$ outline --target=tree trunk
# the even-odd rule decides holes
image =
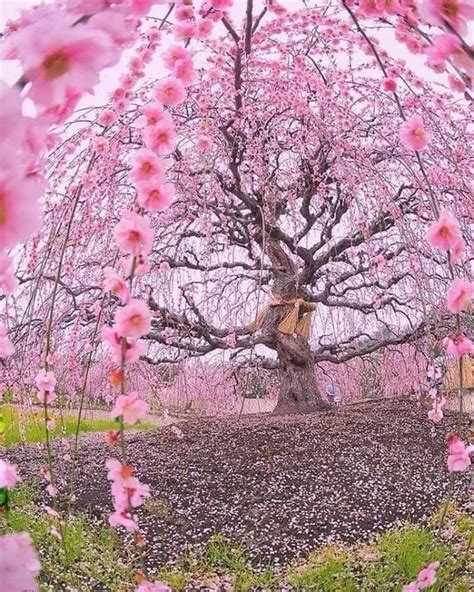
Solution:
[[[280,367],[279,369],[281,385],[277,403],[273,413],[278,414],[299,414],[330,410],[334,407],[321,396],[316,380],[314,364],[311,350],[305,339],[297,335],[289,335],[277,332],[276,336],[277,342],[277,349]]]
[[[278,355],[281,386],[277,404],[274,410],[275,414],[294,414],[333,410],[333,405],[321,396],[316,380],[313,356],[308,342],[301,335],[284,333],[278,330],[278,326],[292,308],[292,306],[275,306],[269,313],[263,325],[262,330],[271,343],[270,347],[276,350]],[[300,298],[304,300],[310,300],[310,294],[299,284],[297,269],[291,258],[277,241],[267,236],[265,245],[267,254],[275,268],[272,290],[273,297],[285,301]]]

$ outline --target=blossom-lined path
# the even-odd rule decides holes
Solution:
[[[188,549],[199,549],[213,535],[221,533],[245,545],[256,563],[272,561],[282,564],[293,558],[305,556],[310,550],[329,541],[357,542],[406,520],[423,521],[435,511],[446,495],[448,482],[445,435],[456,427],[457,415],[450,411],[439,425],[428,421],[425,410],[408,401],[387,400],[343,409],[336,414],[279,417],[258,415],[235,418],[201,419],[180,424],[181,439],[171,427],[127,436],[129,461],[136,469],[138,478],[146,477],[154,495],[139,511],[139,521],[150,544],[146,555],[150,568],[178,560]],[[81,443],[76,509],[105,521],[110,510],[110,497],[103,464],[114,453],[98,435],[86,435]],[[17,447],[8,452],[9,459],[17,464],[22,475],[38,474],[45,453],[40,446]],[[467,476],[455,475],[456,496],[462,500],[467,490]],[[57,461],[64,464],[65,443],[56,442]],[[468,416],[463,416],[463,431],[467,430]]]

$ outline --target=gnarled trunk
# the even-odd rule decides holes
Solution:
[[[305,339],[298,335],[288,335],[277,331],[276,335],[281,385],[277,403],[273,413],[280,414],[309,413],[319,411],[326,411],[332,409],[332,405],[321,396],[316,380],[313,356],[309,345]]]
[[[266,317],[262,328],[273,348],[277,351],[279,362],[279,371],[281,383],[280,392],[274,414],[288,414],[307,413],[331,410],[334,406],[322,397],[316,381],[314,360],[308,341],[298,333],[281,332],[278,328],[282,321],[294,307],[294,302],[298,299],[309,302],[310,294],[299,284],[297,269],[291,258],[277,241],[268,236],[265,245],[267,254],[275,268],[275,272],[272,290],[273,297],[277,300],[288,305],[273,306]],[[301,319],[304,313],[304,307],[299,307],[297,318]]]

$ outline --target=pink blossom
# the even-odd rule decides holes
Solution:
[[[214,9],[222,11],[229,9],[233,4],[234,0],[210,0],[210,4]]]
[[[142,109],[143,115],[136,120],[135,124],[137,128],[142,128],[150,126],[154,126],[159,123],[162,122],[166,123],[172,127],[173,123],[172,119],[169,113],[165,111],[162,105],[158,103],[153,103],[148,105]]]
[[[14,352],[14,347],[8,338],[8,334],[7,330],[4,325],[0,323],[0,358],[10,357]]]
[[[474,293],[474,283],[460,279],[454,279],[448,292],[447,303],[448,308],[453,314],[457,314],[470,307]]]
[[[185,41],[189,39],[194,38],[197,34],[197,28],[195,22],[191,21],[181,22],[177,24],[173,27],[173,33],[176,38]]]
[[[412,582],[407,585],[403,586],[402,591],[403,592],[419,592],[419,589],[417,584],[416,581],[414,582]]]
[[[10,592],[35,592],[39,590],[37,583],[35,578],[39,573],[41,567],[30,537],[29,533],[19,533],[0,536],[0,579],[2,590]]]
[[[21,479],[17,473],[15,466],[11,464],[7,461],[0,459],[0,488],[11,488],[15,486]]]
[[[418,151],[423,149],[428,143],[430,139],[430,135],[426,128],[425,128],[423,120],[421,116],[414,114],[400,126],[399,135],[401,143],[405,148]]]
[[[134,16],[141,17],[146,16],[149,12],[152,6],[164,4],[168,0],[127,0],[127,3],[130,8],[131,12]]]
[[[136,27],[137,19],[128,16],[117,11],[103,10],[90,17],[89,24],[93,27],[102,30],[108,34],[112,39],[115,45],[120,48],[124,48],[132,45],[137,38]]]
[[[148,333],[151,328],[151,313],[146,303],[142,300],[137,299],[133,299],[115,315],[115,328],[119,336],[138,338]]]
[[[121,251],[127,254],[138,255],[143,252],[149,252],[153,242],[153,232],[150,226],[148,218],[139,215],[133,212],[127,211],[123,213],[120,221],[114,229],[114,235]]]
[[[130,477],[125,480],[120,482],[115,481],[112,485],[112,493],[117,503],[117,508],[126,508],[129,502],[131,507],[139,507],[145,499],[150,497],[150,489],[148,485],[140,483],[138,479],[134,477]],[[130,423],[137,423],[135,422],[127,422]]]
[[[428,587],[432,585],[436,582],[436,571],[439,566],[439,562],[436,561],[431,563],[426,567],[421,570],[418,575],[416,582],[419,589],[423,589]]]
[[[457,357],[461,357],[467,354],[474,353],[474,345],[472,341],[462,334],[458,334],[446,338],[443,342],[447,349],[447,353]]]
[[[129,395],[119,395],[111,412],[111,417],[114,418],[122,417],[124,422],[128,424],[134,424],[138,421],[145,419],[148,409],[148,404],[139,397],[138,393],[132,393]]]
[[[140,149],[134,156],[132,161],[133,165],[130,175],[131,179],[136,182],[140,182],[147,181],[151,179],[156,179],[161,183],[164,178],[164,165],[162,161],[152,150],[146,149]]]
[[[186,96],[186,91],[182,81],[179,79],[170,77],[160,82],[155,86],[154,93],[155,98],[164,105],[169,106],[175,106],[181,104],[184,100]]]
[[[471,446],[466,447],[460,438],[454,434],[450,434],[448,437],[448,468],[449,472],[464,472],[471,464],[470,455],[473,451]]]
[[[26,130],[26,120],[22,115],[20,91],[18,87],[9,87],[4,83],[0,81],[0,103],[1,107],[0,114],[0,144],[7,141],[11,150],[12,143],[17,146],[23,142]]]
[[[435,423],[436,423],[440,422],[443,418],[443,412],[442,410],[439,406],[436,408],[431,409],[428,413],[428,418]]]
[[[205,134],[199,134],[197,138],[197,140],[196,144],[199,150],[205,151],[209,150],[212,146],[212,141],[211,137]]]
[[[453,248],[458,245],[459,242],[462,242],[462,237],[460,227],[458,221],[453,215],[443,209],[440,213],[439,219],[431,224],[427,234],[427,241],[434,247],[446,251]]]
[[[161,184],[160,179],[155,179],[138,184],[137,188],[138,196],[138,202],[140,206],[150,211],[163,211],[169,207],[173,201],[175,196],[175,186],[171,183]]]
[[[161,121],[154,126],[146,128],[143,133],[144,142],[147,147],[155,151],[160,155],[166,155],[171,153],[175,149],[176,143],[175,135],[172,123],[165,121]]]
[[[391,92],[395,92],[397,89],[397,82],[394,80],[390,78],[385,78],[383,82],[383,86],[384,90]]]
[[[115,459],[108,459],[105,464],[108,470],[107,479],[116,482],[121,483],[126,480],[132,477],[133,471],[132,467],[128,465],[124,465],[119,461]]]
[[[212,31],[214,26],[214,22],[210,19],[204,18],[199,21],[197,25],[197,37],[200,39],[205,39],[209,37]]]
[[[139,530],[135,520],[134,516],[130,513],[126,511],[116,511],[109,516],[109,524],[113,527],[122,526],[129,532],[133,532]]]
[[[460,42],[456,36],[449,34],[442,34],[433,36],[433,45],[427,49],[427,55],[429,56],[428,63],[431,67],[444,66],[445,62],[452,54],[460,49]]]
[[[2,156],[2,170],[0,174],[0,250],[12,247],[28,238],[38,230],[41,222],[38,203],[38,199],[40,192],[40,186],[34,180],[17,178],[13,170],[9,170],[9,160],[4,161]]]
[[[176,63],[180,60],[190,60],[190,53],[184,47],[176,45],[171,45],[162,55],[162,57],[164,64],[168,69],[173,70]]]
[[[141,340],[126,339],[122,350],[122,338],[113,327],[104,326],[101,331],[102,337],[106,343],[108,343],[112,351],[112,358],[115,363],[120,364],[122,360],[122,355],[124,355],[125,363],[128,364],[133,364],[144,354],[147,348],[146,344]]]
[[[42,369],[38,373],[35,378],[35,383],[39,391],[43,393],[45,392],[52,393],[54,392],[56,384],[56,379],[54,375],[53,371],[47,371]]]
[[[474,9],[472,5],[469,1],[457,0],[424,0],[423,4],[419,7],[420,16],[425,19],[428,23],[442,27],[446,21],[457,33],[464,35],[467,31],[467,26],[466,22],[474,17]]]
[[[98,119],[99,123],[104,126],[108,127],[110,126],[117,121],[117,114],[111,109],[106,109],[101,112],[101,113]]]
[[[177,61],[173,70],[173,74],[181,81],[184,86],[188,86],[192,84],[194,77],[194,70],[192,61],[189,58],[184,60],[179,60]]]
[[[154,582],[144,581],[137,587],[135,592],[172,592],[172,589],[163,582]]]
[[[362,14],[367,17],[371,17],[381,15],[383,12],[383,10],[380,6],[378,0],[360,0],[359,6]]]
[[[50,484],[46,487],[46,490],[51,497],[56,497],[58,493],[58,490],[54,485]]]
[[[120,298],[123,304],[127,303],[130,297],[130,291],[124,279],[117,274],[114,269],[110,267],[106,267],[104,270],[104,281],[103,288],[104,292],[111,292],[116,295]]]
[[[117,63],[120,54],[107,33],[84,24],[71,27],[71,20],[59,13],[47,19],[41,19],[23,30],[17,44],[17,54],[23,65],[25,76],[32,84],[29,94],[34,100],[42,104],[52,105],[60,103],[64,100],[67,88],[78,90],[90,90],[99,80],[99,74],[102,69]]]
[[[11,294],[15,291],[19,284],[19,283],[15,275],[14,276],[13,262],[10,257],[4,253],[0,251],[0,288],[5,295]]]
[[[171,268],[168,262],[165,261],[160,263],[159,270],[161,272],[166,272],[170,271]]]

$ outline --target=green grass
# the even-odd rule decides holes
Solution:
[[[0,432],[0,444],[8,447],[20,443],[45,442],[45,430],[42,410],[25,410],[9,405],[1,405],[0,410],[0,429],[3,422],[4,430],[3,440]],[[61,437],[73,436],[76,430],[77,420],[73,415],[67,415],[66,411],[60,414],[58,409],[54,409],[51,414],[56,417],[56,426],[51,432],[53,437],[63,436]],[[79,428],[80,433],[105,431],[117,429],[118,425],[114,420],[88,419],[82,419]],[[147,423],[139,423],[131,429],[153,429],[153,424]]]
[[[57,520],[51,517],[33,501],[37,496],[37,492],[31,486],[23,486],[11,491],[11,510],[0,517],[0,533],[29,531],[41,562],[41,570],[39,579],[41,592],[56,592],[60,590],[80,590],[84,592],[95,590],[106,590],[112,592],[128,592],[134,589],[131,583],[133,572],[131,568],[131,557],[124,560],[120,540],[109,527],[92,526],[85,518],[77,517],[73,518],[63,525],[62,531],[64,544],[52,533],[52,528],[58,528]]]
[[[470,592],[472,583],[468,579],[470,555],[468,547],[474,524],[474,519],[452,507],[449,511],[441,537],[437,537],[436,522],[426,527],[410,525],[383,534],[372,545],[341,547],[330,545],[314,553],[301,565],[285,568],[277,573],[271,566],[258,570],[253,567],[243,547],[232,545],[222,536],[213,537],[200,554],[185,557],[179,565],[171,568],[165,567],[153,578],[167,582],[175,592],[209,587],[226,582],[227,588],[235,592],[278,591],[285,585],[290,584],[293,590],[323,592],[400,592],[402,586],[413,580],[423,566],[432,561],[439,560],[438,581],[430,588],[430,592]],[[41,592],[64,590],[130,592],[134,590],[133,579],[137,566],[137,558],[133,556],[130,545],[123,544],[123,539],[109,528],[92,523],[87,517],[73,517],[63,524],[64,545],[52,532],[58,523],[35,503],[40,496],[32,486],[22,486],[12,491],[10,511],[0,517],[0,532],[29,531],[42,564],[39,580]]]
[[[372,544],[363,546],[341,547],[330,545],[314,553],[301,565],[289,568],[277,574],[271,565],[264,571],[253,569],[243,547],[231,545],[223,536],[213,537],[200,555],[186,558],[178,568],[162,570],[159,577],[170,585],[175,592],[183,592],[190,581],[205,586],[215,582],[219,576],[234,592],[275,591],[281,590],[283,584],[290,584],[293,590],[323,592],[399,592],[404,585],[415,579],[421,568],[435,560],[440,561],[437,582],[429,589],[433,592],[470,592],[472,583],[468,579],[470,555],[467,542],[473,531],[474,522],[467,514],[459,512],[452,508],[441,538],[437,537],[435,524],[426,527],[410,525],[387,532]]]

